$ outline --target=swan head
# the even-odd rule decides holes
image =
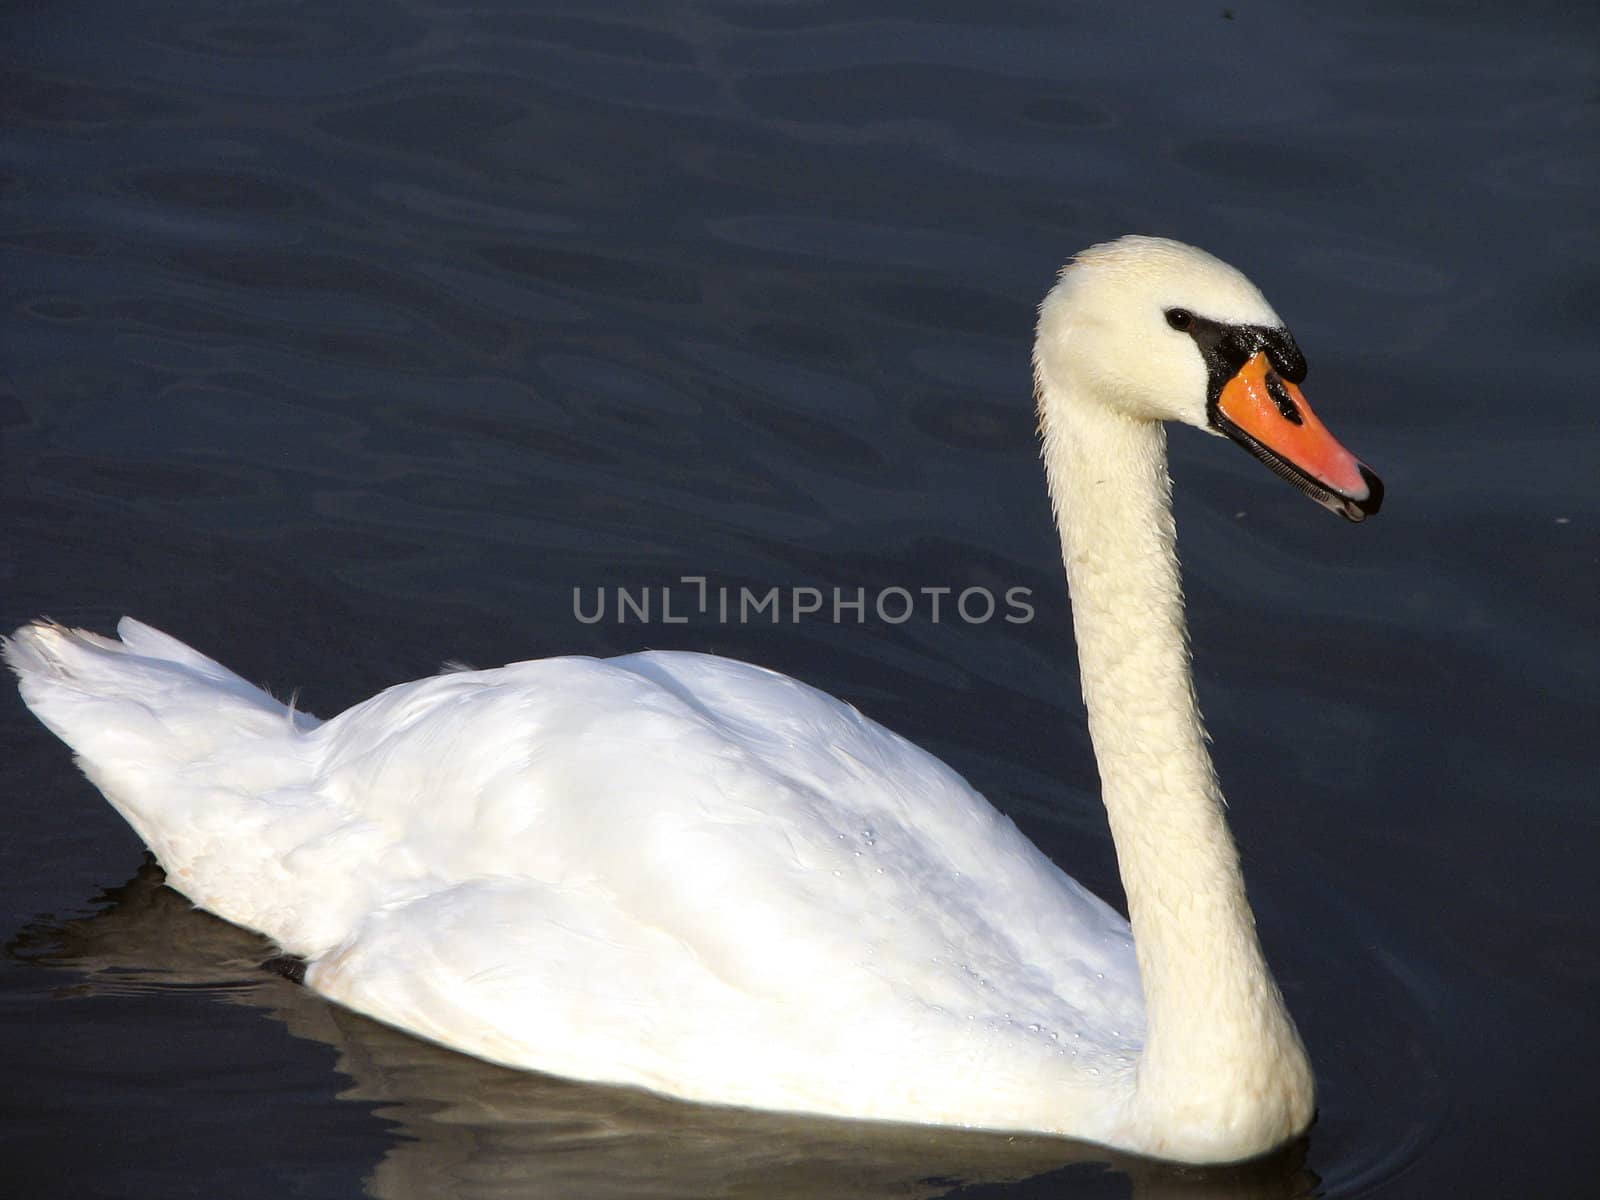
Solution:
[[[1239,271],[1197,248],[1159,237],[1127,236],[1088,248],[1067,265],[1041,307],[1035,349],[1035,369],[1042,408],[1064,395],[1086,398],[1136,420],[1181,422],[1230,438],[1325,507],[1355,522],[1379,511],[1384,490],[1378,476],[1341,446],[1315,416],[1298,386],[1306,374],[1306,362],[1293,337],[1258,289]]]

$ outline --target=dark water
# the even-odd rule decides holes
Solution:
[[[454,656],[481,665],[551,653],[684,646],[753,658],[826,687],[945,756],[1084,882],[1120,900],[1079,707],[1067,608],[1033,440],[1027,362],[1033,307],[1066,254],[1127,230],[1176,235],[1233,260],[1263,286],[1307,350],[1318,411],[1389,484],[1386,512],[1358,529],[1334,520],[1222,443],[1179,432],[1172,448],[1200,685],[1268,950],[1319,1069],[1321,1116],[1307,1143],[1247,1171],[1174,1173],[1057,1142],[731,1113],[501,1071],[373,1026],[258,970],[263,945],[162,890],[132,836],[9,692],[0,703],[7,832],[0,846],[0,1152],[16,1194],[298,1196],[1449,1196],[1575,1195],[1595,1178],[1596,1056],[1600,523],[1594,405],[1600,20],[1572,5],[694,4],[110,4],[11,5],[0,19],[0,287],[4,287],[0,624],[41,614],[102,628],[131,611],[326,714]],[[662,587],[687,574],[730,587],[1033,589],[1033,622],[881,621],[580,623],[571,589]]]

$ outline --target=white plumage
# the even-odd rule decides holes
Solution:
[[[311,963],[307,983],[358,1010],[493,1061],[721,1102],[833,1112],[848,1091],[852,1115],[1029,1128],[1052,1118],[1025,1098],[1128,1071],[1142,1030],[1138,980],[1127,922],[1060,871],[946,765],[837,700],[788,677],[744,663],[693,653],[643,653],[605,661],[564,657],[401,684],[319,726],[158,631],[124,618],[119,643],[44,624],[20,630],[9,651],[31,708],[77,749],[88,773],[169,868],[169,882],[207,910],[264,933]]]
[[[1164,289],[1200,313],[1212,297],[1231,320],[1277,320],[1242,276],[1195,250],[1149,239],[1123,239],[1070,267],[1043,312],[1038,363],[1047,462],[1074,599],[1091,723],[1140,947],[1120,916],[1065,875],[950,768],[840,701],[767,669],[696,653],[644,653],[608,660],[559,658],[434,677],[393,688],[324,723],[290,710],[195,650],[128,618],[117,641],[43,622],[20,629],[5,648],[27,702],[156,853],[172,885],[202,907],[265,934],[309,962],[305,982],[337,1002],[495,1062],[717,1102],[851,1116],[1055,1132],[1174,1158],[1224,1160],[1262,1151],[1301,1130],[1311,1115],[1310,1071],[1258,950],[1193,703],[1165,490],[1164,442],[1147,409],[1164,389],[1180,391],[1167,415],[1193,420],[1202,375],[1175,342],[1131,365],[1094,346],[1098,321],[1129,346],[1163,337]]]

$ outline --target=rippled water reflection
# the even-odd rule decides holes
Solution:
[[[1600,690],[1589,322],[1600,250],[1593,228],[1596,19],[1560,7],[983,5],[491,6],[361,0],[355,3],[41,7],[7,15],[0,125],[1,503],[0,618],[53,617],[105,627],[123,610],[173,630],[323,714],[440,663],[676,645],[750,657],[829,688],[949,759],[1088,885],[1119,896],[1078,705],[1065,602],[1033,441],[1026,363],[1033,308],[1062,255],[1129,228],[1184,237],[1237,262],[1262,284],[1308,350],[1312,401],[1391,489],[1382,519],[1347,530],[1220,443],[1176,435],[1172,448],[1201,688],[1268,949],[1318,1065],[1322,1114],[1306,1146],[1241,1176],[1156,1171],[1058,1144],[731,1114],[493,1071],[342,1015],[254,968],[261,947],[139,879],[106,908],[96,897],[134,872],[139,850],[54,743],[8,698],[0,731],[11,812],[0,884],[14,953],[0,967],[4,1060],[19,1085],[1,1137],[37,1193],[416,1194],[772,1195],[1488,1195],[1565,1193],[1593,1174],[1594,752]],[[572,617],[572,588],[662,587],[689,573],[732,586],[1031,588],[1032,623],[583,624]]]

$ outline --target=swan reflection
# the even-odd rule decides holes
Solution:
[[[338,1007],[260,966],[274,951],[264,939],[199,911],[164,885],[161,869],[149,859],[132,880],[99,898],[104,907],[86,918],[32,924],[11,946],[11,955],[76,976],[56,991],[63,998],[201,991],[263,1012],[301,1039],[330,1046],[350,1084],[338,1098],[367,1105],[395,1127],[366,1178],[366,1192],[377,1200],[447,1197],[469,1200],[556,1196],[615,1200],[686,1196],[884,1200],[948,1195],[1081,1197],[1126,1196],[1147,1200],[1212,1197],[1275,1200],[1312,1195],[1318,1180],[1304,1165],[1305,1143],[1243,1167],[1200,1169],[1153,1163],[1064,1140],[937,1128],[829,1120],[695,1105],[630,1089],[602,1087],[502,1068],[432,1045]]]

